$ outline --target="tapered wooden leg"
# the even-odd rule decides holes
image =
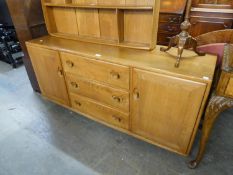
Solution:
[[[199,149],[196,159],[191,161],[189,164],[189,168],[193,169],[197,167],[201,161],[203,157],[205,151],[206,145],[210,135],[211,131],[216,120],[220,113],[229,108],[232,108],[233,106],[233,100],[231,99],[219,96],[213,96],[210,100],[210,101],[207,107],[206,111],[203,125],[201,138],[200,142]]]

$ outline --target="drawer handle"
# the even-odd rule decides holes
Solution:
[[[124,100],[122,98],[114,95],[112,97],[114,101],[118,102],[119,103],[120,103]]]
[[[141,97],[140,96],[139,92],[137,88],[135,88],[133,92],[133,96],[134,100],[137,100]]]
[[[80,107],[82,104],[78,101],[76,100],[74,101],[76,105]]]
[[[121,118],[115,115],[111,116],[113,117],[113,119],[119,122],[123,121],[122,120]]]
[[[68,60],[67,59],[66,63],[68,66],[72,68],[73,66],[74,68],[74,63],[72,61]]]
[[[72,82],[70,83],[73,88],[78,88],[79,86],[76,82]]]
[[[58,75],[61,77],[63,77],[63,71],[59,66],[58,68]]]
[[[112,78],[116,79],[120,79],[120,74],[114,71],[111,71],[110,73],[112,77]]]

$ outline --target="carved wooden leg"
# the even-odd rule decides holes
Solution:
[[[172,46],[177,45],[178,40],[177,36],[175,36],[171,38],[169,42],[169,44],[167,48],[163,47],[160,48],[160,52],[161,51],[165,52],[172,48]]]
[[[189,168],[193,169],[197,167],[201,161],[203,157],[208,139],[209,139],[210,133],[215,122],[220,113],[229,108],[232,108],[233,106],[233,100],[231,99],[219,96],[213,96],[210,100],[210,101],[207,107],[204,120],[202,131],[201,142],[200,140],[199,150],[196,159],[190,162],[189,164]]]
[[[178,47],[178,54],[177,59],[175,65],[175,67],[179,67],[180,63],[180,62],[184,48],[183,45],[182,47]]]

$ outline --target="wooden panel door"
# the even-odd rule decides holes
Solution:
[[[56,51],[42,48],[30,46],[28,44],[27,48],[36,74],[42,94],[50,99],[54,100],[65,105],[69,105],[69,100],[62,69],[61,61],[60,60],[59,53]]]
[[[133,72],[133,86],[132,105],[131,122],[132,132],[133,132],[141,136],[154,141],[160,145],[185,155],[189,151],[188,147],[191,140],[195,124],[198,119],[199,113],[206,87],[206,84],[173,77],[163,75],[135,69]]]

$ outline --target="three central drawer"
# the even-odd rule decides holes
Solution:
[[[68,89],[71,102],[73,108],[82,113],[87,114],[100,120],[112,125],[126,129],[130,128],[129,127],[129,98],[130,100],[129,87],[130,71],[129,67],[110,63],[94,59],[87,58],[80,56],[62,52],[60,53],[63,67],[65,74],[67,87]]]

